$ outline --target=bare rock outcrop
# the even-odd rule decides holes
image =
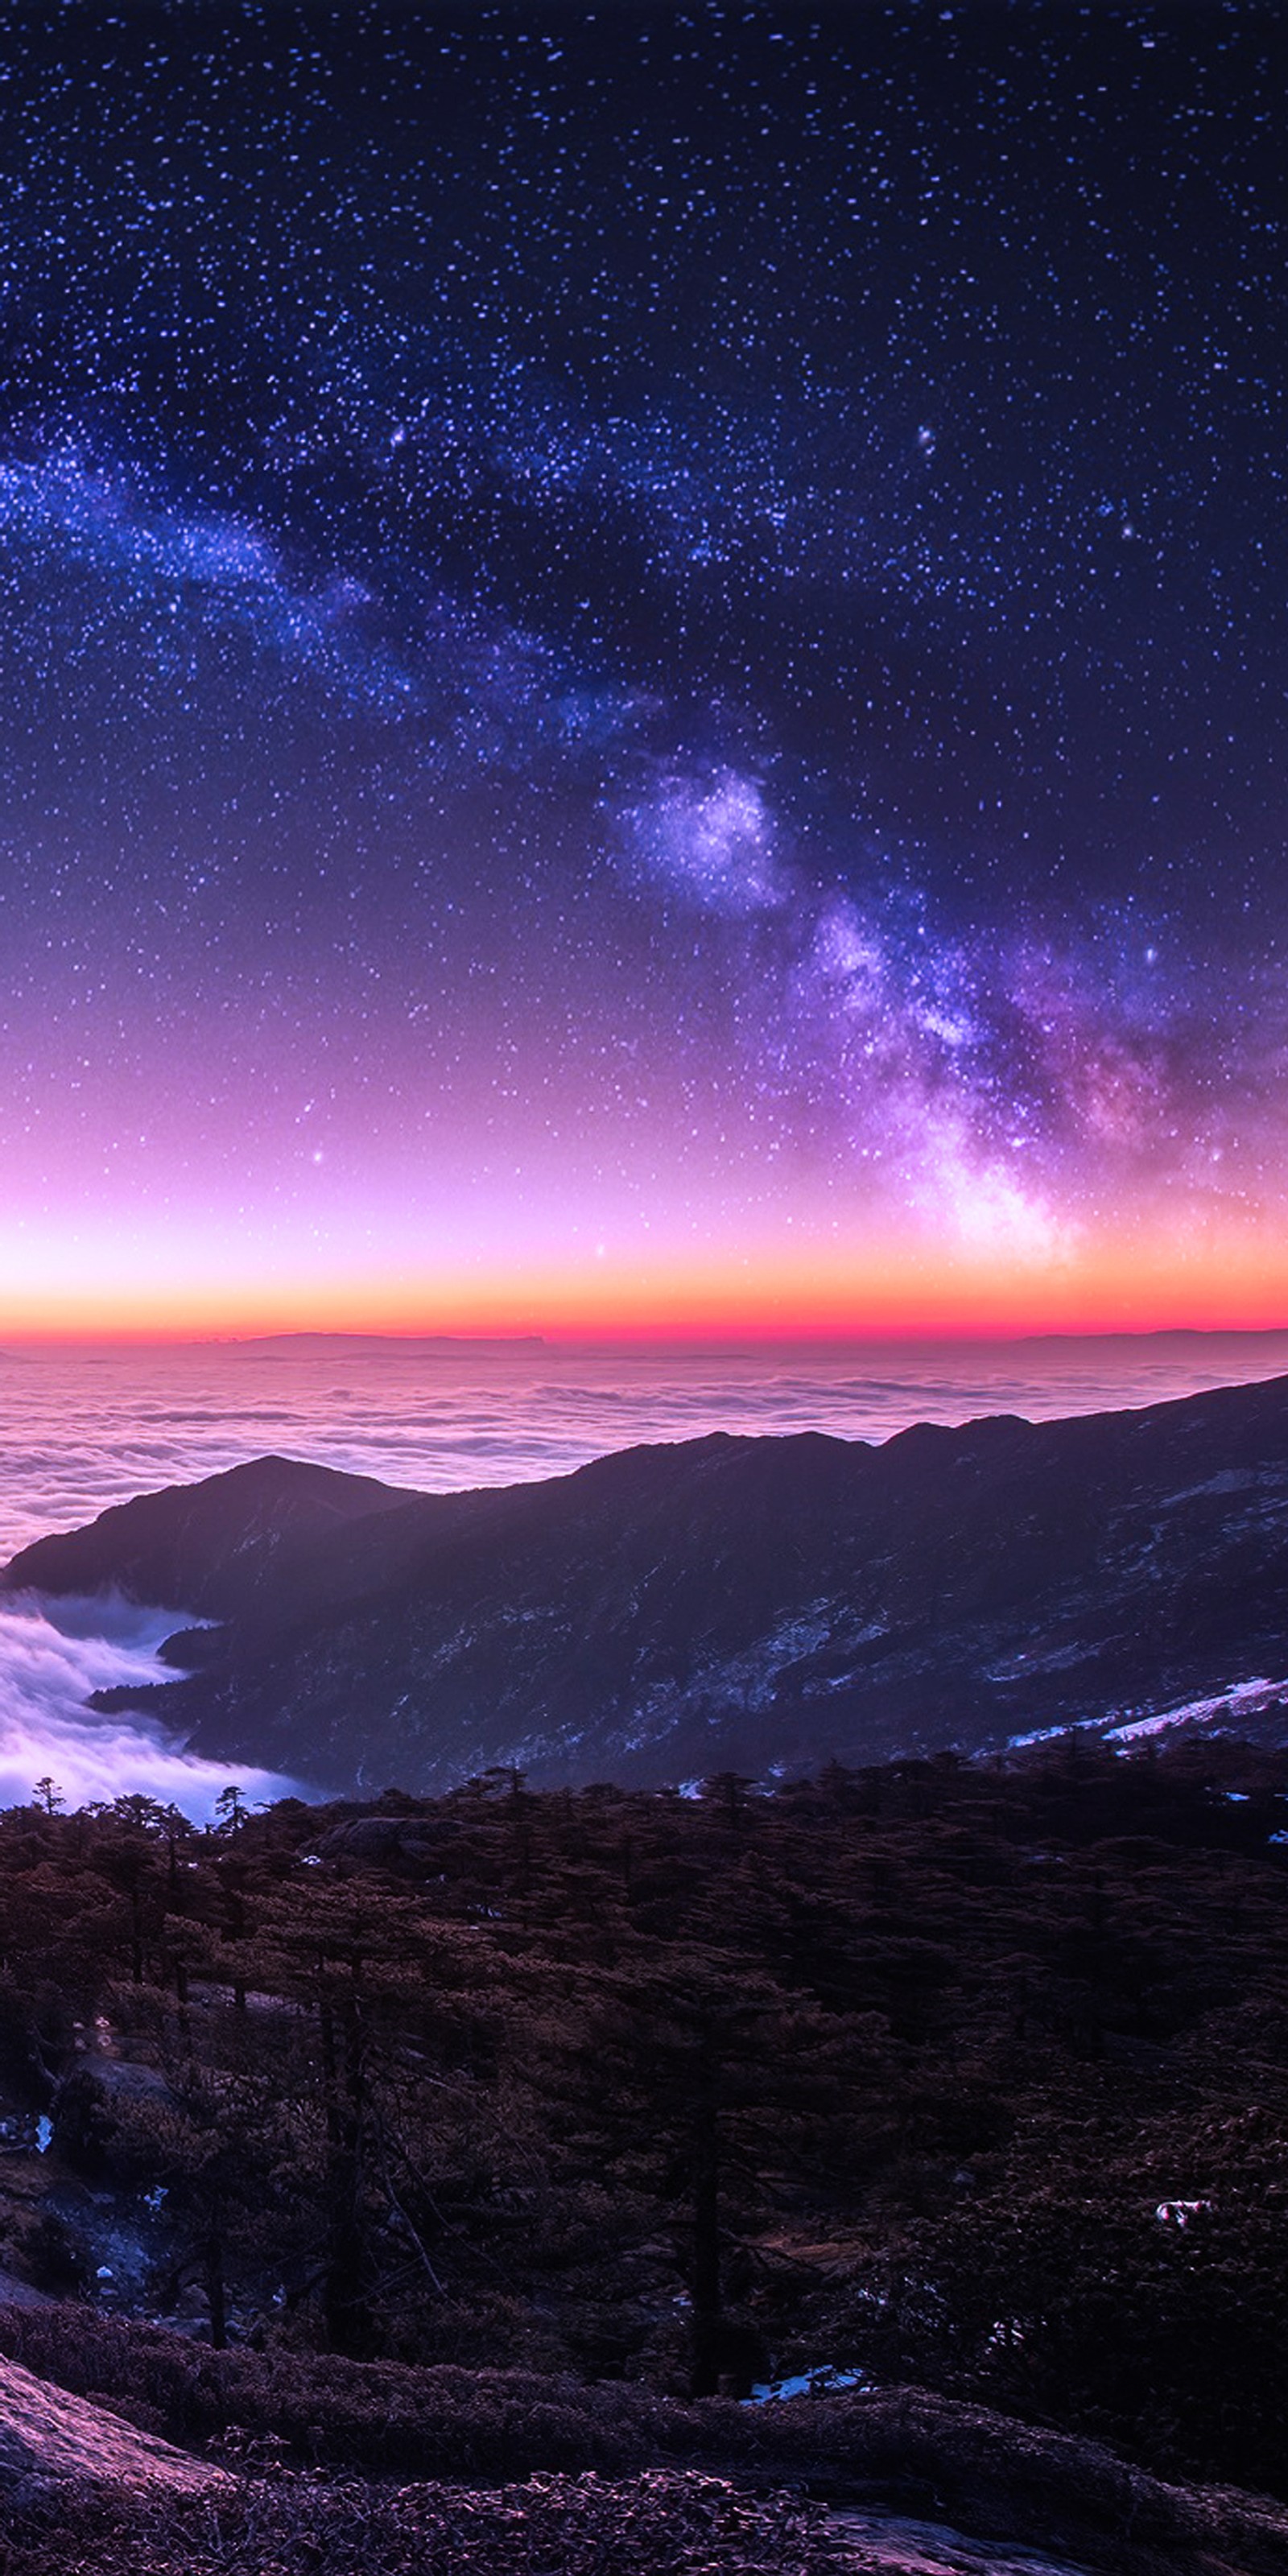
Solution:
[[[52,2485],[66,2484],[77,2489],[105,2489],[124,2497],[156,2500],[233,2492],[236,2483],[227,2472],[195,2459],[139,2428],[111,2409],[53,2386],[9,2359],[0,2359],[0,2497],[19,2498]]]

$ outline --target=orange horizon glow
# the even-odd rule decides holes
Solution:
[[[860,1265],[834,1252],[811,1259],[722,1262],[648,1274],[607,1265],[525,1267],[521,1275],[451,1280],[348,1278],[204,1283],[174,1278],[150,1295],[133,1282],[0,1299],[0,1341],[34,1348],[236,1342],[277,1335],[328,1333],[410,1338],[540,1339],[550,1344],[711,1345],[738,1338],[764,1344],[961,1341],[1179,1331],[1258,1332],[1288,1329],[1288,1246],[1251,1240],[1232,1245],[1123,1247],[1039,1273],[893,1249]]]

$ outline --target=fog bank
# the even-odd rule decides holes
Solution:
[[[118,1596],[48,1600],[23,1594],[0,1606],[0,1808],[31,1803],[36,1781],[50,1775],[70,1809],[127,1794],[143,1794],[177,1806],[197,1823],[212,1820],[219,1793],[234,1779],[250,1803],[309,1792],[285,1776],[242,1766],[218,1765],[187,1754],[139,1717],[101,1716],[84,1706],[89,1693],[115,1685],[174,1678],[155,1658],[160,1641],[186,1623],[181,1613],[135,1605]]]

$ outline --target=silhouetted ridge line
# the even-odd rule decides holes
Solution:
[[[916,1424],[878,1448],[808,1432],[780,1438],[714,1433],[688,1443],[633,1447],[543,1483],[426,1496],[274,1458],[117,1508],[86,1530],[37,1542],[12,1561],[3,1582],[56,1592],[116,1587],[224,1623],[201,1674],[163,1689],[154,1710],[212,1757],[265,1762],[338,1788],[399,1782],[429,1792],[502,1762],[542,1783],[610,1777],[643,1786],[731,1767],[754,1773],[942,1747],[979,1748],[1037,1728],[1163,1710],[1252,1679],[1288,1676],[1288,1378],[1123,1411],[1037,1424],[1000,1414],[955,1429]]]

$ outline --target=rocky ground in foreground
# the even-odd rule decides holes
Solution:
[[[444,2485],[381,2487],[295,2475],[247,2479],[228,2494],[123,2503],[114,2498],[58,2495],[8,2518],[4,2576],[99,2576],[108,2564],[128,2566],[136,2576],[355,2576],[540,2576],[620,2576],[628,2568],[656,2576],[896,2576],[1092,2576],[1108,2566],[1138,2576],[1267,2576],[1288,2566],[1288,2529],[1277,2552],[1262,2544],[1232,2557],[1216,2530],[1209,2545],[1167,2556],[1125,2544],[1122,2556],[1089,2560],[880,2511],[830,2513],[825,2505],[790,2492],[766,2498],[697,2471],[651,2471],[630,2480],[551,2474],[493,2490]]]
[[[346,2576],[510,2576],[602,2576],[626,2568],[648,2569],[650,2576],[697,2576],[718,2567],[724,2576],[839,2576],[854,2561],[820,2509],[793,2498],[761,2500],[699,2473],[659,2473],[624,2482],[553,2475],[490,2491],[439,2485],[383,2487],[294,2476],[246,2481],[228,2498],[152,2503],[123,2513],[80,2498],[47,2520],[32,2514],[10,2540],[5,2576],[99,2576],[106,2561],[126,2563],[141,2576]]]
[[[138,2398],[74,2395],[9,2360],[0,2362],[0,2536],[3,2576],[94,2576],[115,2563],[145,2576],[436,2576],[612,2576],[632,2568],[657,2576],[1038,2576],[1288,2576],[1288,2511],[1232,2490],[1172,2487],[1128,2467],[1102,2448],[908,2390],[870,2391],[842,2400],[795,2400],[747,2412],[723,2401],[665,2411],[633,2432],[673,2458],[614,2472],[530,2467],[522,2480],[481,2462],[479,2480],[369,2478],[332,2466],[294,2467],[284,2440],[228,2423],[198,2457],[135,2424]],[[511,2455],[517,2464],[542,2449],[542,2408],[516,2388]],[[426,2455],[443,2433],[427,2422]],[[614,2425],[619,2453],[632,2428]]]

